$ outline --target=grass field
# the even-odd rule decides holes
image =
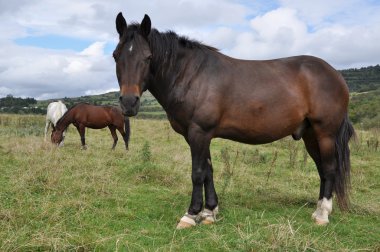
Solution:
[[[315,226],[311,219],[319,189],[319,180],[315,166],[305,152],[302,141],[296,142],[287,138],[272,144],[252,146],[219,139],[214,139],[211,146],[216,187],[220,201],[220,213],[217,224],[184,230],[175,230],[176,223],[185,212],[190,201],[191,191],[191,162],[189,149],[184,140],[171,129],[167,121],[131,119],[132,132],[130,150],[126,152],[120,136],[116,151],[111,151],[112,139],[108,129],[87,131],[86,138],[88,150],[80,150],[80,138],[73,126],[69,128],[64,147],[58,148],[43,141],[44,116],[39,116],[0,115],[0,251],[273,251],[380,251],[380,132],[375,130],[369,131],[358,131],[358,141],[352,144],[352,168],[351,211],[343,214],[335,206],[328,227]]]

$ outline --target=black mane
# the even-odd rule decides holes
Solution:
[[[194,49],[198,49],[204,51],[218,51],[218,49],[208,45],[202,43],[196,40],[190,39],[185,36],[181,36],[170,30],[166,32],[160,32],[156,29],[152,28],[150,33],[148,37],[148,41],[152,55],[152,64],[156,66],[156,70],[163,69],[160,67],[165,66],[165,69],[170,69],[177,56],[179,51],[181,48]],[[123,46],[128,40],[132,40],[135,33],[140,33],[140,24],[136,23],[133,23],[128,25],[126,30],[121,38],[119,43],[114,52],[114,57],[118,57]]]

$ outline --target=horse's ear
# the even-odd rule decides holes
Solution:
[[[126,21],[122,14],[122,12],[119,12],[119,13],[116,18],[116,29],[119,34],[119,37],[122,37],[123,34],[125,29],[126,29],[127,25]]]
[[[145,15],[142,21],[140,26],[141,34],[146,38],[147,38],[151,30],[151,21],[149,16],[145,14]]]

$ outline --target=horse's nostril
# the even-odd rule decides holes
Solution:
[[[136,106],[139,101],[139,97],[137,96],[135,96],[135,100],[134,101],[133,106]]]

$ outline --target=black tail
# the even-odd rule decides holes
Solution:
[[[124,126],[125,132],[125,136],[124,140],[126,145],[127,150],[128,149],[130,136],[130,124],[129,117],[125,116],[125,122]]]
[[[348,118],[348,115],[346,115],[339,129],[336,139],[335,147],[336,151],[337,165],[337,169],[335,178],[334,189],[336,194],[337,200],[339,207],[343,210],[347,210],[349,206],[349,200],[350,178],[350,151],[348,143],[351,137],[355,135],[354,129],[351,123]]]

